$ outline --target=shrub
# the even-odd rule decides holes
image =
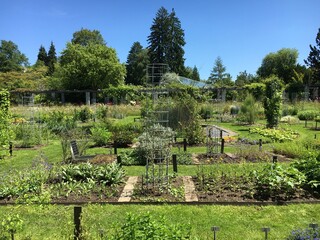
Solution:
[[[92,110],[87,106],[82,107],[77,113],[76,111],[76,118],[82,122],[88,122],[93,116]]]
[[[240,108],[240,119],[243,121],[248,123],[249,124],[254,124],[257,119],[258,112],[258,108],[256,102],[256,101],[252,95],[248,95],[244,101]]]
[[[48,115],[44,117],[44,120],[47,125],[48,129],[50,129],[53,133],[57,134],[61,134],[64,132],[66,132],[72,129],[75,129],[77,125],[76,122],[76,118],[73,116],[66,116],[65,112],[61,111],[53,111]]]
[[[303,111],[299,112],[298,116],[299,120],[303,120],[307,121],[314,120],[317,115],[319,115],[319,112],[312,110],[305,110],[307,111]]]
[[[199,113],[199,115],[202,117],[200,118],[207,120],[205,119],[209,119],[211,118],[213,114],[213,110],[210,106],[206,105],[202,106],[201,107]]]
[[[99,125],[95,125],[94,127],[90,128],[92,139],[94,142],[96,146],[104,146],[108,143],[112,136],[112,132],[111,134],[106,127]]]
[[[112,133],[112,140],[117,143],[117,146],[122,147],[127,147],[128,145],[133,143],[134,139],[138,136],[141,131],[141,126],[137,123],[131,123],[127,124],[118,124],[112,125],[112,126],[110,130]]]
[[[164,127],[159,124],[155,124],[140,135],[138,139],[139,143],[138,147],[135,150],[136,156],[142,160],[145,164],[148,160],[152,160],[166,158],[170,155],[171,147],[172,142],[173,144],[174,133],[171,128]]]
[[[282,116],[296,116],[298,114],[298,110],[297,106],[288,106],[283,109],[282,110]]]

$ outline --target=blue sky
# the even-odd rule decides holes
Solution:
[[[31,64],[35,63],[40,45],[44,46],[47,50],[53,40],[58,56],[72,38],[72,34],[82,28],[100,31],[109,46],[115,49],[121,62],[126,62],[128,53],[133,43],[138,41],[146,48],[148,44],[146,39],[150,33],[150,28],[158,10],[162,5],[170,12],[173,7],[185,33],[185,64],[190,67],[197,66],[201,79],[207,79],[213,67],[215,59],[220,55],[227,72],[231,74],[234,81],[239,73],[245,70],[249,73],[255,74],[263,59],[268,53],[277,51],[283,48],[296,48],[299,52],[298,62],[302,64],[309,54],[309,44],[315,45],[315,40],[320,24],[320,0],[314,0],[191,0],[164,0],[104,0],[78,1],[64,0],[1,0],[0,27],[0,40],[10,40],[17,44],[20,51],[27,56]]]

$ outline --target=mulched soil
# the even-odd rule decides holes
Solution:
[[[131,202],[184,202],[184,187],[183,182],[181,177],[169,178],[169,185],[165,182],[161,183],[154,183],[152,182],[148,184],[142,184],[142,177],[139,177],[136,185],[134,191],[134,193],[131,199]]]
[[[320,200],[320,194],[312,194],[304,189],[297,190],[290,196],[285,196],[284,194],[274,197],[265,197],[256,195],[253,184],[250,180],[243,177],[229,177],[223,176],[214,180],[212,179],[201,182],[197,177],[193,177],[198,198],[199,202],[237,202],[242,203],[249,202],[247,203],[260,202],[284,202],[288,201],[293,202],[302,202],[300,201],[308,202]]]

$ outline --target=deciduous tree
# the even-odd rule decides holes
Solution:
[[[80,31],[75,31],[77,32],[73,33],[73,37],[71,41],[73,45],[74,44],[78,44],[84,46],[86,46],[90,44],[96,44],[105,45],[105,42],[101,34],[98,30],[91,30],[82,28]]]
[[[296,68],[297,64],[298,52],[296,49],[284,48],[282,49],[281,49],[275,53],[270,53],[264,57],[264,58],[261,65],[258,70],[257,73],[261,78],[267,78],[273,75],[277,76],[278,77],[286,84],[290,83],[292,79],[294,72],[292,71]]]
[[[20,52],[17,45],[11,41],[9,41],[1,40],[0,49],[0,72],[19,71],[20,71],[25,67],[29,65],[28,60],[26,56]]]
[[[74,44],[68,43],[66,49],[63,50],[60,63],[61,65],[61,76],[63,80],[63,84],[66,89],[101,89],[106,88],[109,86],[116,86],[124,83],[124,79],[126,71],[125,66],[120,63],[115,50],[104,45],[96,44],[90,44],[85,46],[78,44]]]

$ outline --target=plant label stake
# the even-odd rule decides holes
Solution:
[[[310,223],[309,225],[310,229],[311,227],[315,232],[316,228],[318,228],[318,224],[314,223]]]
[[[262,228],[261,231],[265,233],[265,240],[269,239],[268,238],[268,232],[270,232],[270,228],[266,227]]]
[[[216,232],[220,230],[220,228],[216,226],[214,226],[210,229],[213,231],[214,235],[214,240],[216,240]]]

